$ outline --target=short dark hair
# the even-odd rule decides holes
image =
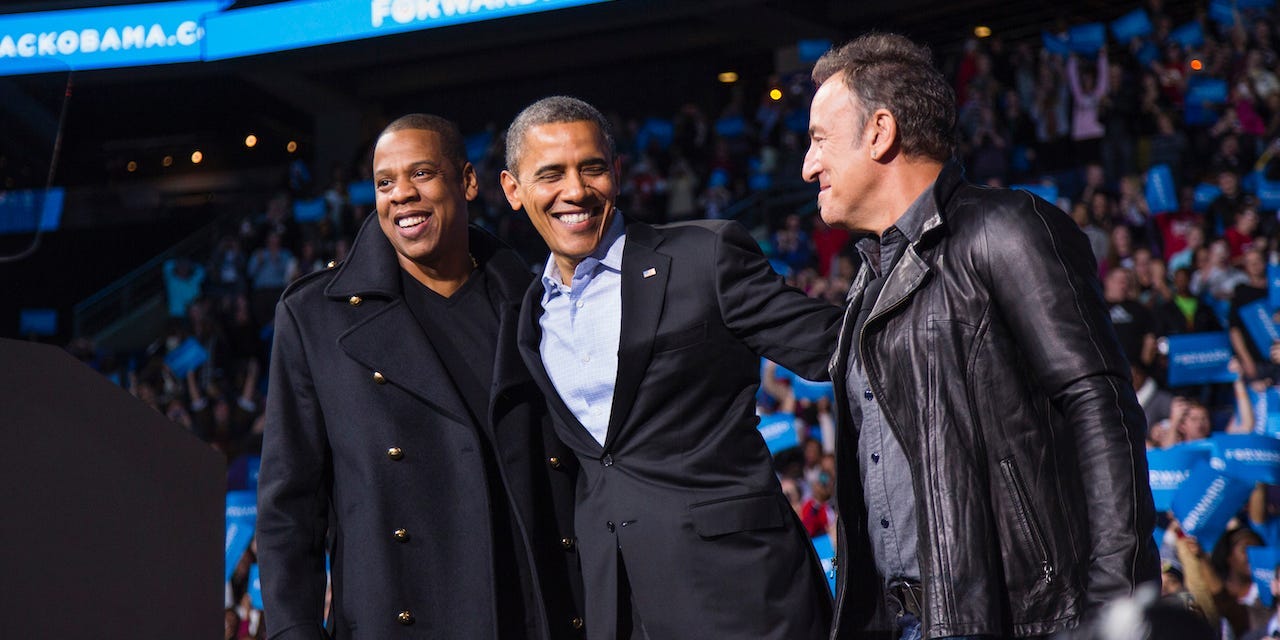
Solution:
[[[596,125],[606,144],[610,163],[616,155],[614,141],[609,121],[600,111],[590,104],[580,99],[568,96],[551,96],[539,100],[524,108],[515,118],[507,129],[505,144],[505,159],[507,171],[517,176],[517,166],[523,150],[524,138],[531,127],[549,124],[587,121]]]
[[[404,130],[418,130],[434,132],[441,138],[442,152],[447,159],[455,163],[456,167],[460,169],[467,164],[466,149],[462,134],[459,128],[454,122],[439,116],[423,113],[412,113],[400,117],[393,121],[384,128],[379,135],[379,139],[388,134]]]
[[[902,152],[909,156],[924,156],[944,163],[954,157],[956,146],[956,109],[954,92],[941,73],[934,65],[928,47],[915,43],[902,35],[887,33],[869,33],[829,51],[820,58],[813,69],[812,78],[818,85],[837,74],[856,97],[862,110],[862,128],[876,109],[888,109],[897,121]]]

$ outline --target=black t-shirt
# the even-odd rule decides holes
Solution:
[[[1118,338],[1126,356],[1131,363],[1141,363],[1144,338],[1146,334],[1155,334],[1156,330],[1154,319],[1148,309],[1136,301],[1127,300],[1117,303],[1110,303],[1109,308],[1110,317]]]

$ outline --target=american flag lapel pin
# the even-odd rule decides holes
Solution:
[[[643,278],[649,278],[656,275],[656,268],[650,267],[642,272]]]

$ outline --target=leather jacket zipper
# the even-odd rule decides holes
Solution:
[[[1006,458],[1000,463],[1007,482],[1013,489],[1016,509],[1033,544],[1041,559],[1041,570],[1042,578],[1046,584],[1052,584],[1054,580],[1056,571],[1049,554],[1047,545],[1037,520],[1033,516],[1026,490],[1018,469],[1014,465],[1014,458]]]

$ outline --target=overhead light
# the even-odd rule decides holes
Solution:
[[[974,28],[974,35],[979,38],[986,38],[992,36],[992,31],[990,27],[983,25],[981,25]]]
[[[718,79],[720,83],[731,84],[737,82],[740,76],[734,71],[726,71],[718,74]]]
[[[201,163],[203,159],[203,155],[201,151],[197,150],[191,154],[191,161],[193,164],[197,164]]]
[[[167,155],[162,158],[162,164],[164,167],[168,167],[172,166],[174,160],[172,156]]]
[[[1203,64],[1201,60],[1197,59],[1192,59],[1190,62],[1190,67],[1192,70],[1199,71],[1203,69]]]
[[[138,167],[137,161],[129,161],[126,166],[127,171],[131,173],[136,171]]]
[[[769,97],[774,101],[778,101],[782,99],[783,94],[781,90],[777,88],[774,88],[769,91]]]
[[[249,133],[244,140],[245,147],[252,148],[257,144],[258,140],[255,134]]]
[[[286,144],[286,150],[290,153],[296,152],[298,145],[296,142],[291,140]]]

